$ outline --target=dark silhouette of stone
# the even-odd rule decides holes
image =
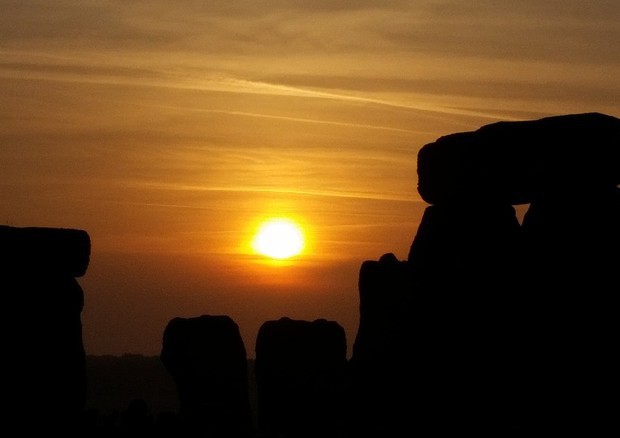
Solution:
[[[409,252],[408,261],[415,267],[420,279],[424,281],[429,288],[435,287],[440,290],[448,288],[453,289],[450,293],[461,296],[468,300],[472,299],[476,292],[462,293],[464,286],[471,284],[478,290],[481,286],[494,289],[506,282],[506,279],[524,275],[520,266],[523,246],[521,229],[513,207],[508,204],[454,204],[429,206],[426,209]],[[495,289],[489,293],[497,293]]]
[[[130,401],[126,409],[122,412],[120,420],[121,435],[134,437],[139,436],[152,436],[155,431],[155,425],[153,417],[145,400],[137,398]]]
[[[81,312],[84,304],[83,290],[74,277],[83,275],[87,268],[90,252],[90,239],[87,233],[81,230],[46,228],[23,228],[0,226],[0,281],[5,306],[2,344],[5,381],[2,394],[9,407],[3,412],[5,428],[12,424],[22,434],[35,432],[45,425],[45,431],[75,432],[79,425],[84,408],[86,391],[85,354],[82,338]],[[38,416],[35,422],[31,416],[35,410]]]
[[[435,206],[427,209],[411,249],[410,261],[399,261],[389,252],[376,261],[365,261],[361,266],[359,280],[360,302],[360,323],[350,363],[351,426],[354,435],[369,433],[374,435],[404,433],[428,435],[473,431],[504,436],[513,432],[512,425],[521,395],[518,384],[522,378],[518,372],[521,345],[517,337],[517,320],[521,304],[517,298],[516,284],[509,280],[522,273],[518,263],[521,239],[519,225],[511,206],[492,206],[465,209]]]
[[[39,273],[43,272],[74,277],[82,277],[86,272],[90,258],[90,238],[86,231],[74,229],[36,227],[26,227],[22,228],[5,226],[0,225],[0,241],[2,245],[0,249],[0,260],[4,270],[9,271],[19,271],[25,273]]]
[[[617,374],[620,364],[614,346],[618,344],[620,329],[618,321],[618,276],[620,265],[620,189],[614,188],[596,191],[547,192],[532,202],[523,222],[523,230],[527,240],[532,269],[528,286],[535,294],[535,300],[530,312],[530,324],[526,331],[531,347],[530,380],[534,396],[531,404],[530,429],[588,433],[618,430],[617,416],[608,400],[620,390]]]
[[[435,205],[427,209],[412,246],[408,260],[414,273],[415,307],[426,308],[421,321],[441,321],[426,337],[446,349],[436,355],[446,362],[459,363],[459,370],[446,380],[447,395],[466,408],[461,418],[448,408],[449,417],[464,425],[473,412],[488,412],[497,424],[514,424],[519,434],[591,433],[618,428],[611,405],[606,401],[619,390],[615,371],[619,364],[612,346],[618,344],[617,277],[620,258],[620,120],[602,113],[560,115],[531,121],[493,123],[474,131],[445,136],[424,146],[418,154],[418,190],[425,201]],[[530,203],[520,231],[509,205]],[[511,417],[483,402],[485,398],[514,412]],[[433,369],[440,373],[451,371],[436,363]],[[499,394],[488,385],[498,381]],[[472,400],[458,394],[476,394]],[[499,428],[500,435],[506,435],[506,428]],[[466,383],[468,378],[476,387]]]
[[[415,319],[417,327],[412,339],[419,345],[415,370],[425,377],[424,383],[420,383],[422,399],[433,400],[434,412],[424,414],[428,419],[440,413],[444,419],[442,427],[454,427],[453,432],[468,430],[504,436],[513,433],[522,399],[522,383],[525,378],[521,370],[524,346],[519,334],[526,302],[523,296],[521,279],[526,271],[523,261],[523,237],[513,206],[498,204],[476,205],[455,205],[428,206],[409,253],[409,262],[415,267],[416,281],[414,304],[411,314]],[[444,418],[452,418],[453,424],[446,422]]]
[[[413,302],[413,271],[409,263],[400,261],[391,253],[386,253],[377,261],[367,260],[362,263],[359,275],[360,321],[349,365],[347,389],[349,411],[347,415],[351,436],[388,436],[409,435],[412,430],[411,420],[414,415],[414,374],[416,345],[413,336],[416,321],[412,318]]]
[[[386,253],[377,261],[368,260],[363,262],[360,269],[358,285],[360,300],[360,321],[353,348],[351,360],[352,369],[368,375],[367,377],[378,376],[376,369],[387,364],[386,357],[391,357],[410,341],[408,329],[412,326],[410,319],[410,314],[412,302],[413,274],[410,264],[400,261],[391,253]],[[393,368],[395,364],[390,364],[388,368]],[[384,383],[379,383],[380,387],[385,387]],[[394,376],[393,371],[389,373]]]
[[[213,437],[246,437],[252,434],[251,414],[248,393],[247,366],[246,351],[237,325],[230,317],[223,315],[203,315],[198,317],[188,318],[174,318],[168,324],[164,332],[161,360],[176,382],[179,396],[181,418],[185,433]]]
[[[523,229],[530,248],[530,255],[547,281],[555,283],[576,284],[589,288],[595,283],[597,289],[609,290],[616,278],[620,253],[618,245],[620,241],[620,189],[613,187],[591,192],[571,191],[553,193],[547,192],[532,202],[524,218]]]
[[[379,261],[364,261],[360,269],[358,285],[360,297],[360,321],[352,353],[351,362],[376,360],[382,362],[385,354],[393,353],[396,349],[400,349],[402,326],[409,310],[407,304],[411,297],[411,291],[412,271],[407,263],[399,261],[393,253],[387,253],[382,256]]]
[[[531,203],[541,191],[554,190],[563,187],[614,187],[620,183],[620,119],[599,113],[563,115],[528,121],[502,122],[486,125],[475,131],[448,135],[422,147],[418,155],[418,191],[425,201],[431,204],[474,202],[494,202],[510,204]]]
[[[310,321],[282,318],[263,323],[257,335],[255,367],[258,402],[258,416],[259,432],[268,436],[291,437],[342,436],[344,419],[343,388],[347,362],[346,355],[346,339],[344,330],[338,323],[321,319]]]

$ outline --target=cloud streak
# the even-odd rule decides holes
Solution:
[[[553,112],[552,105],[585,98],[590,107],[599,102],[603,109],[613,108],[619,93],[616,77],[620,74],[620,27],[620,5],[612,1],[580,2],[523,1],[509,7],[492,1],[477,2],[474,6],[455,1],[398,1],[375,4],[368,2],[234,2],[165,2],[156,0],[147,4],[56,1],[53,9],[45,2],[0,2],[5,12],[0,20],[0,48],[4,56],[2,76],[112,84],[139,85],[319,98],[338,99],[474,116],[506,117],[495,97],[521,100],[521,111],[537,99],[537,111]],[[449,106],[445,101],[459,96],[458,105]],[[479,108],[499,108],[486,116]],[[39,55],[32,57],[16,55],[30,52]]]
[[[401,202],[409,203],[412,202],[418,203],[423,202],[418,199],[379,192],[364,192],[329,190],[312,190],[290,189],[266,187],[254,186],[225,186],[221,187],[178,184],[171,184],[165,185],[153,183],[138,183],[137,186],[148,189],[181,191],[197,193],[204,192],[255,194],[299,195],[303,196],[333,198],[360,199],[378,201]],[[154,205],[170,207],[189,208],[191,206],[171,204],[132,203],[132,205]]]
[[[509,115],[472,108],[454,107],[433,103],[433,89],[444,87],[450,83],[428,80],[413,81],[382,79],[377,78],[370,80],[378,87],[385,88],[389,83],[417,85],[409,89],[420,90],[411,96],[398,99],[380,98],[364,96],[364,84],[370,81],[364,78],[360,79],[361,85],[352,86],[355,89],[340,93],[331,91],[338,86],[331,84],[316,87],[315,81],[311,78],[301,81],[285,76],[280,83],[226,77],[221,74],[204,74],[194,78],[170,72],[119,67],[85,65],[39,64],[31,62],[0,62],[0,77],[7,79],[32,80],[90,84],[164,88],[203,91],[280,96],[299,98],[322,99],[392,107],[400,109],[442,114],[481,116],[490,119],[513,119]],[[406,132],[421,132],[415,130],[367,124],[342,123],[342,122],[235,111],[208,109],[194,109],[197,111],[218,112],[241,116],[262,117],[310,123],[322,123],[372,129],[382,129]],[[466,94],[474,88],[480,89],[482,86],[472,82],[450,84],[451,96]],[[494,87],[485,86],[481,93],[488,98],[494,90],[510,88],[502,84],[498,84]],[[609,90],[593,90],[602,98],[610,98]],[[530,96],[538,95],[535,88],[529,91]],[[305,83],[307,87],[294,85],[295,81]],[[565,91],[554,97],[566,97]],[[332,82],[338,82],[343,80],[335,78]],[[549,87],[542,88],[549,94]],[[519,94],[518,90],[513,90],[512,94]],[[329,76],[322,81],[331,81]],[[0,52],[10,56],[10,52]]]

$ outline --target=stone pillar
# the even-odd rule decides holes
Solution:
[[[533,201],[524,219],[523,226],[532,263],[532,274],[528,282],[528,289],[536,293],[530,328],[527,332],[533,352],[530,369],[533,392],[538,395],[532,400],[531,429],[558,430],[557,423],[566,432],[594,433],[618,429],[615,412],[609,402],[620,389],[616,373],[620,365],[615,349],[619,339],[620,327],[618,299],[620,288],[617,281],[620,270],[620,190],[615,187],[582,187],[578,190],[548,191]]]
[[[247,363],[246,351],[237,325],[230,317],[223,315],[203,315],[198,317],[188,318],[173,318],[164,330],[161,360],[173,378],[178,388],[183,435],[236,438],[249,437],[253,433],[248,390]]]
[[[257,386],[259,433],[267,436],[290,437],[342,437],[344,418],[343,388],[346,368],[346,339],[344,330],[338,323],[321,319],[310,321],[282,318],[263,323],[257,336],[255,369]]]
[[[13,425],[23,433],[41,431],[76,432],[84,409],[86,393],[85,354],[82,338],[81,312],[84,304],[83,290],[75,278],[85,274],[90,259],[90,239],[87,233],[81,230],[36,227],[24,228],[0,226],[0,279],[5,306],[2,342],[5,382],[4,389],[5,407],[3,411],[5,428],[13,430],[9,425]]]
[[[413,272],[409,263],[400,261],[391,253],[386,253],[378,261],[368,260],[363,262],[360,269],[358,286],[360,299],[360,321],[349,365],[347,384],[348,406],[348,424],[350,436],[371,436],[408,435],[412,430],[412,420],[414,407],[413,378],[413,358],[416,347],[412,335],[416,322],[413,315]]]
[[[435,422],[448,434],[463,431],[504,435],[512,433],[523,396],[521,389],[524,378],[520,369],[525,353],[520,329],[525,305],[521,280],[524,275],[522,234],[513,206],[504,204],[469,204],[447,203],[427,207],[409,254],[409,263],[415,268],[416,286],[411,313],[417,327],[410,340],[415,346],[414,372],[419,379],[416,398],[422,412],[433,409],[420,417],[421,422],[434,419],[423,426],[429,430],[436,430]]]

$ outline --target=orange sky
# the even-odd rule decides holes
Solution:
[[[250,357],[254,354],[254,339],[262,322],[284,316],[307,319],[324,318],[338,321],[347,331],[350,353],[358,322],[357,274],[361,262],[392,251],[402,260],[407,254],[425,205],[416,192],[416,154],[420,147],[444,134],[475,129],[493,121],[529,119],[557,114],[596,111],[620,117],[620,4],[616,1],[435,1],[352,2],[326,1],[65,1],[0,1],[0,223],[16,226],[72,227],[88,230],[93,244],[90,268],[81,281],[87,299],[83,317],[85,347],[89,354],[159,353],[163,328],[172,317],[227,313],[238,322]],[[307,229],[308,251],[289,263],[272,264],[247,250],[259,220],[273,216],[294,218]]]

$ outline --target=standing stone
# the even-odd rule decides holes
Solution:
[[[90,259],[90,239],[87,233],[81,230],[35,227],[23,228],[0,226],[0,285],[5,302],[4,325],[2,332],[2,343],[5,383],[2,387],[6,403],[3,412],[5,428],[26,435],[43,429],[47,432],[76,432],[85,405],[86,389],[85,353],[82,338],[81,312],[84,304],[83,290],[75,278],[85,274]]]
[[[520,301],[517,278],[524,274],[520,263],[522,243],[521,230],[512,206],[503,204],[471,205],[430,205],[426,210],[406,261],[399,261],[389,252],[376,261],[364,261],[359,278],[360,303],[360,322],[351,360],[352,425],[356,435],[368,430],[375,434],[403,432],[425,436],[432,433],[451,434],[467,431],[503,435],[511,433],[521,395],[519,391],[521,351],[523,347],[517,338]]]
[[[532,320],[526,332],[533,350],[529,368],[532,391],[536,396],[531,403],[530,429],[576,432],[587,434],[619,429],[613,403],[609,402],[620,389],[617,376],[620,365],[615,349],[619,341],[620,325],[618,317],[618,275],[620,267],[620,188],[611,187],[587,191],[547,192],[532,203],[524,219],[523,226],[532,262],[532,274],[527,287],[536,293],[536,300],[531,312]]]
[[[503,436],[514,432],[523,400],[521,363],[524,359],[524,347],[520,333],[525,302],[520,281],[525,269],[522,263],[523,239],[513,206],[502,204],[470,205],[449,204],[427,207],[409,254],[409,263],[415,267],[416,286],[411,313],[417,327],[411,340],[417,345],[414,372],[419,376],[418,391],[419,400],[425,407],[433,406],[433,411],[425,414],[423,418],[435,418],[446,433],[469,431]],[[431,423],[426,425],[429,429],[437,427]]]
[[[246,351],[237,325],[230,317],[223,315],[203,315],[198,317],[188,318],[174,318],[168,324],[164,332],[161,359],[177,385],[184,433],[193,436],[241,438],[251,436],[252,426],[248,390]]]
[[[416,344],[413,335],[417,323],[413,315],[413,272],[409,263],[400,261],[391,253],[386,253],[378,261],[367,260],[362,263],[358,281],[360,313],[360,321],[349,365],[347,392],[349,409],[348,417],[351,436],[386,436],[409,435],[413,429],[412,419],[415,414],[414,372]]]
[[[459,204],[436,205],[427,207],[409,252],[408,260],[429,285],[454,286],[463,285],[463,281],[471,282],[474,287],[493,288],[505,283],[509,275],[524,275],[519,266],[523,244],[520,226],[513,207],[509,204],[494,203],[480,204]],[[457,294],[471,300],[472,293],[466,294]]]
[[[314,321],[294,320],[285,317],[278,320],[266,321],[261,327],[257,336],[255,369],[257,386],[259,432],[268,436],[289,437],[335,437],[342,435],[344,418],[343,389],[346,366],[346,339],[344,330],[337,322],[320,319]]]

